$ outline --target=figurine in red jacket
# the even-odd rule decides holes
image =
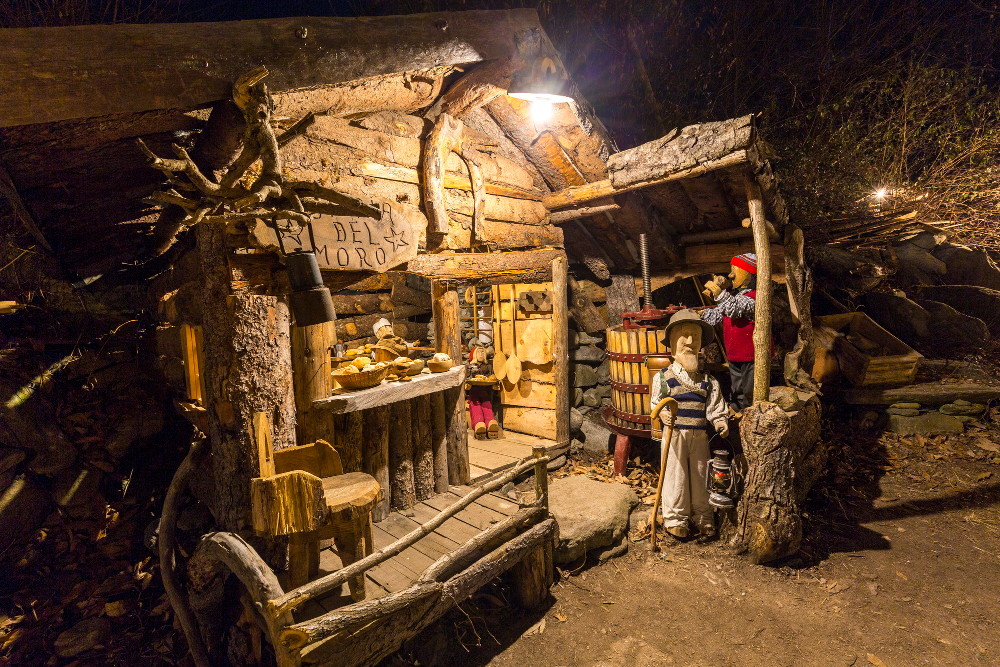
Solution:
[[[753,336],[755,321],[757,265],[755,253],[745,253],[732,258],[729,277],[718,276],[704,285],[707,291],[719,305],[702,311],[702,319],[712,325],[723,323],[723,335],[730,372],[732,397],[730,406],[738,414],[752,403],[754,374],[754,353]]]

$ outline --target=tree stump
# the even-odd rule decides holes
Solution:
[[[744,411],[740,429],[747,466],[744,492],[738,507],[738,519],[733,544],[756,564],[765,563],[796,554],[800,546],[802,534],[800,505],[825,466],[826,448],[819,440],[821,407],[817,397],[811,393],[797,411],[787,412],[776,404],[764,401],[755,403]]]

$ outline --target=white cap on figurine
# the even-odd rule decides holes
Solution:
[[[380,329],[384,327],[390,327],[392,326],[389,320],[383,317],[376,322],[373,328],[373,333],[377,334]]]

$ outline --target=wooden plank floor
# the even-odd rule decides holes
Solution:
[[[487,494],[443,523],[439,528],[396,556],[386,561],[366,574],[368,599],[376,598],[404,589],[417,580],[424,570],[440,557],[453,551],[477,534],[518,511],[519,505],[496,494]],[[374,549],[381,549],[407,534],[459,500],[471,487],[461,486],[419,503],[408,510],[393,512],[384,520],[373,525]],[[296,616],[297,620],[303,620],[352,603],[345,584],[340,590],[304,607]],[[321,550],[320,565],[320,576],[341,568],[341,561],[331,548]]]
[[[531,456],[533,446],[541,444],[546,446],[546,453],[553,457],[565,452],[567,445],[559,446],[555,441],[530,435],[522,434],[511,431],[505,431],[502,438],[491,440],[480,440],[475,438],[474,433],[471,429],[468,434],[470,471],[472,480],[478,481],[511,467],[524,458]]]

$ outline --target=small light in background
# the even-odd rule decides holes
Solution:
[[[888,193],[888,189],[884,188],[880,188],[874,192],[874,197],[880,200],[885,198]]]
[[[554,113],[554,104],[545,100],[535,100],[531,102],[530,112],[533,121],[536,126],[546,124],[552,117]]]

